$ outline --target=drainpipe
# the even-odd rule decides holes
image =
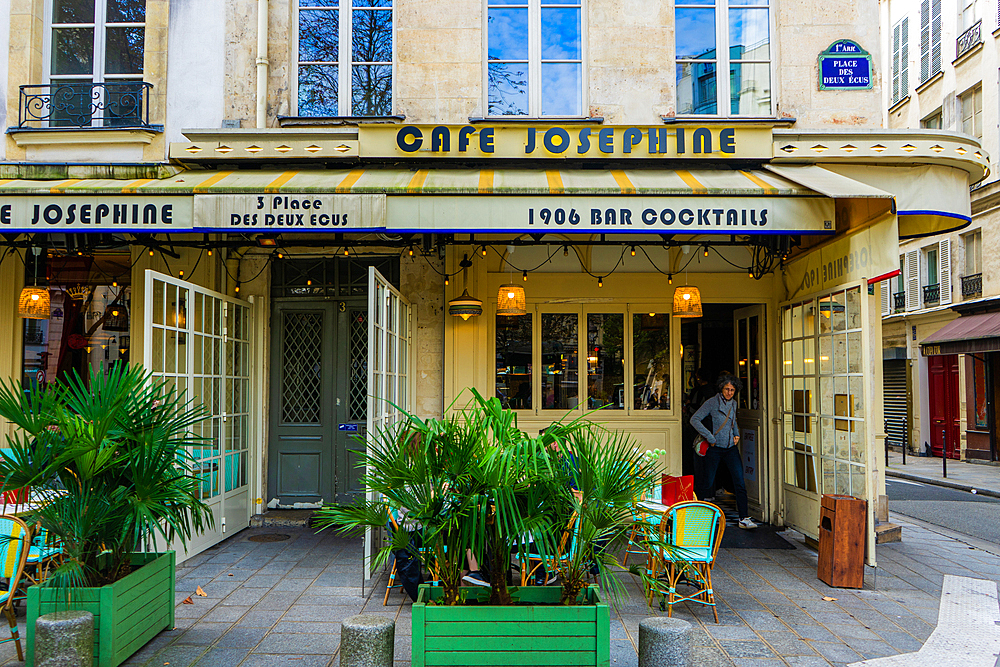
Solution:
[[[267,86],[269,70],[269,62],[267,58],[268,36],[268,0],[258,0],[258,31],[256,64],[257,70],[256,117],[256,128],[261,129],[266,127],[267,119]]]

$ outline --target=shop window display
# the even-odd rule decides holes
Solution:
[[[55,382],[75,372],[87,379],[92,369],[105,372],[118,363],[129,363],[132,353],[130,327],[131,306],[130,259],[128,253],[91,256],[34,254],[26,254],[26,283],[31,284],[35,279],[37,261],[37,283],[48,288],[51,305],[48,319],[23,319],[23,382],[25,386]]]

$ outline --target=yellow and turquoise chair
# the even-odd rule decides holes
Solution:
[[[9,622],[11,633],[11,639],[0,640],[0,643],[15,642],[19,661],[24,659],[22,648],[13,607],[14,600],[24,569],[30,541],[30,533],[25,523],[17,517],[6,515],[0,515],[0,577],[8,581],[6,590],[0,592],[0,602],[3,606],[3,612]]]
[[[650,573],[650,580],[656,582],[649,592],[649,602],[657,592],[662,595],[661,608],[666,607],[670,617],[673,605],[681,602],[688,601],[711,606],[717,624],[718,614],[712,586],[711,570],[714,565],[725,527],[725,519],[722,510],[714,504],[698,501],[688,501],[672,505],[665,514],[660,531],[661,539],[656,543],[651,544],[653,566]],[[677,586],[683,577],[688,586],[694,587],[695,591],[687,595],[678,595]],[[661,569],[666,580],[657,578]]]
[[[24,577],[31,584],[40,584],[46,579],[50,568],[62,560],[63,549],[59,540],[53,536],[49,535],[47,529],[39,528],[33,538],[26,557]]]

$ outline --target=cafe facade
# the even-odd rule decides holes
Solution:
[[[686,474],[694,467],[687,399],[697,374],[741,377],[738,420],[752,516],[817,538],[821,494],[842,492],[869,500],[867,562],[875,566],[874,525],[887,517],[884,495],[881,335],[882,285],[898,273],[898,241],[960,228],[970,221],[969,186],[987,176],[989,158],[971,137],[943,131],[883,131],[877,50],[878,10],[860,1],[823,12],[757,3],[643,3],[567,2],[337,2],[179,3],[130,0],[128,17],[95,0],[95,20],[82,22],[53,3],[11,3],[7,80],[7,135],[0,175],[0,326],[0,374],[28,384],[138,362],[208,408],[196,473],[217,520],[187,551],[187,557],[228,537],[271,509],[353,501],[365,493],[356,463],[368,433],[401,418],[400,410],[437,417],[469,401],[472,388],[517,412],[519,427],[535,434],[560,418],[583,416],[632,435],[638,448],[658,452],[663,473]],[[67,31],[95,31],[93,63],[60,60]],[[101,104],[57,104],[59,92],[77,100],[82,89]],[[371,37],[372,53],[360,54],[358,36]]]

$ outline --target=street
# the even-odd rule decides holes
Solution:
[[[889,510],[980,539],[1000,544],[1000,499],[942,487],[888,477],[886,481],[886,492],[889,497]]]

